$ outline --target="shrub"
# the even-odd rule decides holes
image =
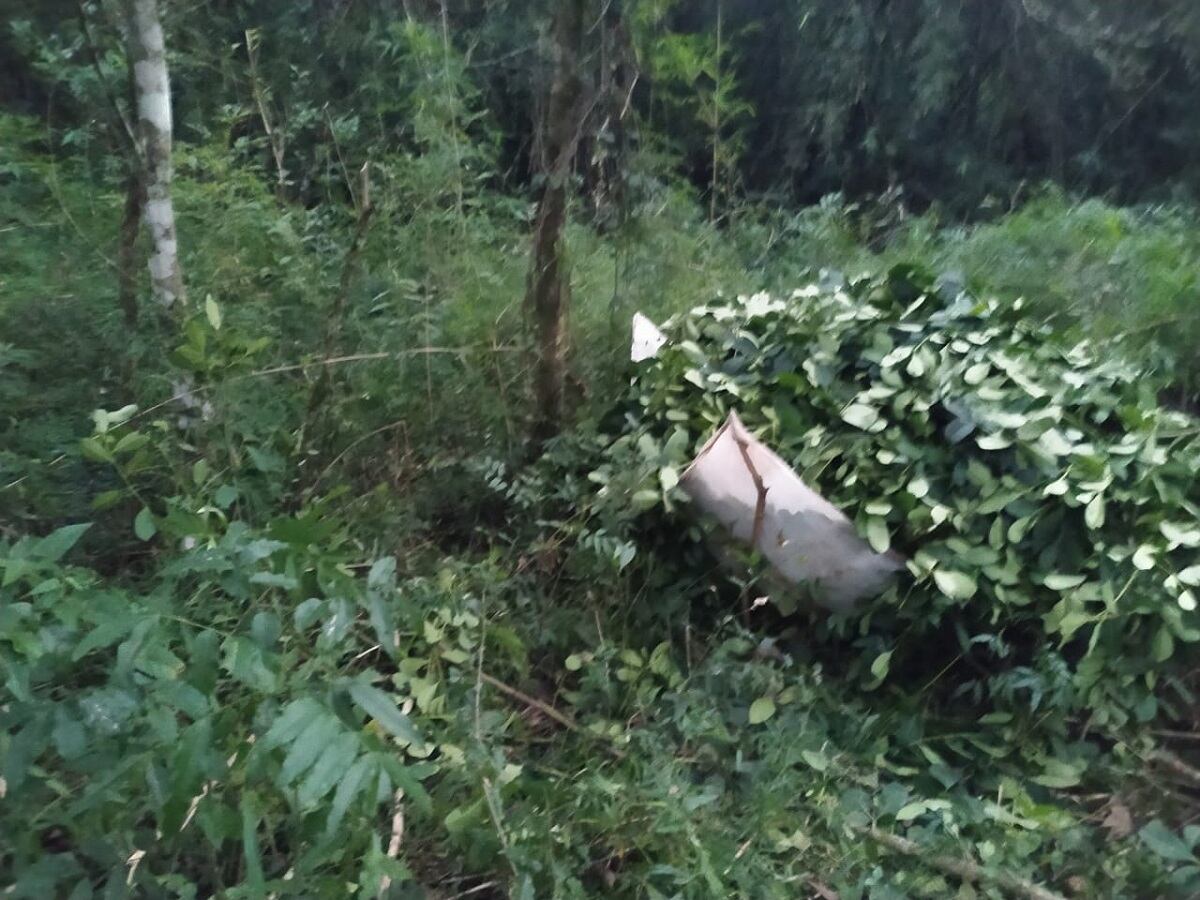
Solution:
[[[631,484],[630,503],[674,502],[680,448],[697,448],[732,408],[811,483],[848,514],[877,551],[896,548],[908,556],[910,577],[869,607],[857,622],[833,617],[816,634],[849,637],[859,652],[857,670],[876,682],[901,666],[922,677],[952,664],[959,677],[956,693],[1011,709],[1087,711],[1096,723],[1116,725],[1154,717],[1177,645],[1200,640],[1196,607],[1200,537],[1200,436],[1195,419],[1156,405],[1158,382],[1136,366],[1089,343],[1070,344],[1020,315],[1020,307],[983,302],[914,268],[896,267],[885,276],[848,281],[834,275],[783,300],[761,295],[701,306],[667,324],[675,342],[635,379],[625,437],[610,453],[623,453],[631,438],[674,453],[642,455],[660,470]]]

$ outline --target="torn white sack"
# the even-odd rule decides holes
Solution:
[[[738,540],[754,546],[789,583],[807,585],[818,603],[836,612],[851,612],[859,601],[881,593],[903,566],[903,558],[893,552],[878,554],[858,535],[848,517],[806,485],[791,467],[746,429],[733,412],[697,455],[679,482],[700,509],[713,516]]]
[[[654,322],[639,312],[635,312],[632,319],[631,361],[637,362],[656,357],[659,351],[667,342],[667,338]]]

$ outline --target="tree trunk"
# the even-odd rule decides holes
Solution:
[[[539,444],[557,433],[561,425],[565,374],[564,349],[564,324],[569,298],[569,285],[561,247],[572,164],[579,139],[580,100],[582,92],[578,51],[582,40],[585,0],[560,0],[554,23],[554,73],[541,133],[541,171],[544,178],[538,202],[526,302],[532,316],[536,340],[533,388],[536,405],[533,440]]]
[[[129,56],[133,70],[137,105],[137,133],[145,196],[142,217],[151,240],[149,267],[153,298],[166,309],[186,300],[183,278],[179,261],[171,187],[172,168],[171,163],[172,125],[169,82],[163,34],[156,0],[127,0]]]
[[[145,201],[143,184],[137,172],[132,170],[127,179],[125,204],[120,225],[117,261],[118,275],[118,300],[127,326],[135,326],[138,320],[137,284],[135,271],[137,266],[136,247],[138,229]]]

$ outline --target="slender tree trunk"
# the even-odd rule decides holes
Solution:
[[[132,64],[137,102],[137,132],[145,195],[142,217],[151,240],[149,267],[153,298],[166,309],[187,299],[179,259],[171,190],[172,164],[171,160],[172,128],[170,93],[163,32],[159,18],[157,0],[126,0],[130,60]]]
[[[710,222],[714,222],[716,218],[717,198],[719,189],[721,120],[720,115],[722,48],[723,5],[721,0],[717,0],[716,45],[715,63],[716,67],[716,77],[713,91],[714,109],[712,141],[712,167],[709,214]]]
[[[564,347],[564,323],[569,301],[569,287],[562,247],[562,240],[572,163],[579,140],[581,86],[579,48],[582,40],[585,0],[560,0],[554,23],[554,73],[541,134],[541,167],[544,180],[538,202],[526,302],[533,320],[536,344],[533,384],[536,406],[533,440],[539,444],[558,432],[561,425],[565,374]]]

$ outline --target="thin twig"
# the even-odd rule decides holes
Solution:
[[[407,420],[401,419],[383,426],[357,438],[342,451],[327,465],[321,471],[309,487],[309,491],[313,491],[323,478],[348,454],[356,447],[372,437],[395,428],[405,425]]]
[[[582,727],[570,717],[544,702],[508,685],[485,672],[480,672],[478,678],[511,697],[542,713],[566,728],[570,730],[595,740],[603,742],[616,757],[623,758],[624,754],[618,749],[612,746],[606,737]]]
[[[733,438],[738,447],[755,487],[757,494],[756,504],[751,537],[751,546],[757,549],[760,541],[764,518],[767,489],[761,476],[754,465],[751,459],[747,442],[733,433]]]
[[[404,791],[400,789],[394,794],[394,809],[391,828],[391,833],[386,853],[388,859],[395,860],[398,856],[402,844],[405,826],[405,820],[403,806]],[[378,896],[384,897],[391,885],[391,876],[384,874],[380,880]]]
[[[918,843],[872,826],[857,830],[882,846],[906,856],[918,859],[935,869],[969,883],[989,881],[1017,896],[1037,900],[1066,900],[1062,895],[1039,886],[1012,873],[986,870],[968,858],[959,858],[928,853]]]
[[[277,174],[277,198],[281,201],[285,199],[286,187],[286,170],[284,164],[286,137],[280,134],[271,121],[265,97],[258,74],[256,49],[258,36],[256,31],[248,29],[244,31],[252,91],[276,166]]]
[[[433,354],[445,354],[466,357],[469,353],[477,351],[520,352],[523,348],[516,346],[490,346],[481,344],[456,347],[422,347],[390,352],[374,352],[316,359],[308,362],[282,365],[258,370],[230,377],[219,383],[190,387],[191,394],[207,393],[228,384],[249,379],[301,371],[316,368],[365,361],[375,361],[389,359],[399,359],[410,355]],[[173,396],[133,415],[127,422],[141,418],[176,401],[179,396]]]
[[[488,881],[448,897],[445,900],[457,900],[474,895],[488,889],[493,888],[498,886],[498,882],[494,881]]]
[[[1187,763],[1169,751],[1160,749],[1155,749],[1148,754],[1148,760],[1157,763],[1193,787],[1200,787],[1200,770]]]
[[[1176,739],[1185,740],[1200,741],[1200,732],[1196,732],[1172,730],[1157,730],[1152,733],[1158,736]]]

